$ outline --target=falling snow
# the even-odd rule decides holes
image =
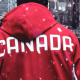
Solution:
[[[67,61],[68,61],[67,57],[66,60]]]
[[[38,79],[43,80],[41,78]]]
[[[40,50],[39,52],[38,50],[38,54],[41,54]]]
[[[58,79],[60,79],[59,76]]]
[[[62,67],[62,64],[61,65]]]
[[[59,32],[61,32],[63,31],[59,28],[57,28]]]
[[[55,62],[52,63],[55,64]]]
[[[55,79],[55,76],[54,77]]]
[[[43,65],[40,65],[40,66],[39,65],[37,66],[37,63],[36,62],[34,63],[34,67],[36,65],[36,67],[38,67],[38,66],[43,68],[40,68],[40,69],[44,69],[45,72],[47,68],[50,68],[50,69],[48,69],[51,72],[53,71],[53,68],[51,67],[56,66],[57,63],[56,63],[55,58],[54,58],[55,56],[54,57],[51,57],[52,56],[52,54],[50,54],[50,52],[48,52],[48,49],[47,52],[49,53],[48,55],[50,55],[50,58],[47,58],[48,57],[42,56],[41,52],[40,51],[38,51],[38,54],[41,54],[42,57],[44,57],[41,59],[41,57],[39,57],[39,55],[38,55],[39,59],[38,59],[40,62],[39,63],[41,63],[44,62]],[[39,71],[37,71],[36,73],[32,72],[33,74],[35,74],[35,76],[37,76],[37,77],[39,80],[42,80],[43,79],[43,75],[42,76],[40,76],[40,71],[38,75],[36,75],[37,72]],[[55,73],[55,76],[53,74],[52,77],[56,78],[56,79],[61,79],[61,77],[59,76],[57,78],[56,73]],[[51,61],[50,64],[47,64],[47,60],[46,59],[50,59]],[[44,17],[41,19],[42,22],[46,21],[46,18]],[[62,32],[62,29],[58,27],[57,29],[59,32]],[[26,72],[27,75],[27,77],[30,77],[30,73]],[[3,74],[1,73],[2,75],[5,75],[5,78],[8,78],[8,76],[7,75],[5,75],[5,73],[3,73]],[[62,63],[59,64],[59,66],[64,66],[64,64]],[[19,80],[23,80],[23,77],[21,78],[21,76],[19,77]],[[25,10],[29,10],[30,9],[28,6],[26,8]],[[30,66],[30,61],[29,60],[26,60],[27,63],[29,63]],[[36,30],[38,32],[40,31],[41,32],[40,29],[38,29],[36,28]],[[68,58],[66,58],[63,60],[68,61]],[[43,26],[40,23],[38,25],[40,27],[40,26]],[[27,53],[26,55],[28,55],[28,52],[26,50],[25,53]],[[47,68],[44,69],[44,67],[46,67],[45,65],[47,64]],[[34,11],[38,11],[38,9],[34,9]],[[79,75],[79,71],[77,70],[77,74]],[[7,23],[8,25],[11,24],[10,22]],[[10,57],[12,57],[12,55],[11,54],[9,54]],[[33,26],[33,23],[32,24],[30,24],[30,26]],[[24,18],[26,15],[22,15]],[[8,28],[8,30],[11,30],[11,28]],[[15,60],[14,59],[12,59],[14,61],[15,64]],[[40,44],[41,47],[43,44]],[[50,75],[47,70],[47,73]],[[26,29],[27,25],[25,26]],[[70,52],[68,53],[69,56]],[[48,38],[46,38],[46,41]],[[72,45],[75,45],[71,43]],[[23,4],[24,7],[25,5]],[[2,46],[3,44],[1,44]],[[54,58],[53,60],[52,58]],[[53,62],[54,60],[55,62]],[[45,73],[44,75],[46,75]],[[46,28],[46,25],[45,28]],[[31,38],[31,37],[28,37]],[[61,53],[60,53],[61,56]],[[53,64],[53,65],[50,65]],[[63,68],[63,67],[60,67]],[[37,13],[35,12],[35,13]],[[51,27],[53,26],[53,25]],[[7,39],[7,40],[9,40]],[[62,45],[61,46],[62,47]],[[22,62],[24,62],[22,61]],[[37,69],[39,69],[37,68]],[[28,70],[26,69],[26,70]],[[15,70],[15,71],[17,71]],[[41,71],[41,72],[43,72]],[[56,72],[54,71],[54,72]],[[63,74],[63,75],[65,75]],[[30,15],[31,16],[31,15]],[[22,35],[22,34],[21,34]],[[46,35],[45,35],[46,36]],[[54,36],[54,35],[53,35]],[[45,38],[45,37],[44,37]],[[66,41],[65,41],[66,42]],[[38,42],[39,43],[39,42]],[[54,42],[55,43],[55,42]],[[21,47],[21,46],[20,47]],[[34,46],[35,47],[35,46]],[[54,47],[54,46],[53,46]],[[39,47],[40,48],[40,47]],[[21,48],[20,49],[21,49]],[[62,48],[61,48],[62,49]],[[42,50],[42,49],[41,50]],[[35,50],[34,50],[35,51]],[[54,54],[53,54],[54,55]],[[31,57],[32,57],[32,56]],[[37,56],[36,56],[37,57]],[[11,59],[11,58],[10,58]],[[35,59],[36,60],[36,59]],[[44,60],[43,59],[44,59]],[[52,59],[52,60],[51,59]],[[45,61],[45,62],[44,61]],[[49,62],[49,61],[48,62]],[[44,65],[45,64],[45,65]],[[27,65],[28,66],[28,65]],[[55,68],[56,68],[56,67]],[[12,69],[12,68],[11,68]],[[55,69],[56,70],[56,69]],[[28,73],[28,74],[27,74]],[[60,77],[60,78],[59,78]]]
[[[2,42],[1,45],[3,45]]]
[[[13,57],[11,56],[13,55],[9,54],[10,57]]]
[[[26,52],[27,54],[27,51]]]
[[[28,10],[28,7],[25,9]]]
[[[45,21],[45,19],[42,20]]]
[[[34,10],[37,11],[37,9]]]
[[[23,80],[21,77],[20,80]]]
[[[52,59],[51,62],[53,62]]]
[[[32,27],[32,24],[31,25]]]
[[[6,77],[7,79],[7,76]]]
[[[24,15],[23,15],[24,17],[26,16]]]

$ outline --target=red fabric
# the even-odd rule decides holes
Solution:
[[[73,80],[72,69],[73,62],[77,67],[76,66],[76,70],[79,70],[79,65],[77,65],[79,61],[80,56],[79,51],[79,43],[77,37],[68,29],[58,23],[53,17],[53,16],[49,10],[45,7],[39,4],[35,3],[26,3],[28,4],[23,4],[15,8],[4,16],[2,24],[0,31],[0,71],[0,80]],[[71,43],[71,47],[69,49],[69,46],[65,48],[64,42],[67,46],[68,45]],[[65,42],[64,38],[67,37],[66,41]],[[54,47],[54,51],[53,49]],[[57,49],[59,50],[56,50]],[[3,54],[4,53],[6,54]]]

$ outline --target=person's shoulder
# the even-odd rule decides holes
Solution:
[[[69,37],[75,41],[78,41],[78,39],[74,32],[71,30],[62,25],[60,25],[60,26],[63,31],[63,36],[65,34],[69,36]]]
[[[71,36],[77,36],[73,33],[74,32],[63,25],[59,24],[58,23],[59,27],[63,30],[63,33],[65,33]]]

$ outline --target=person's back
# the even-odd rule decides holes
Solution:
[[[35,3],[25,3],[27,4],[23,4],[15,8],[4,16],[0,30],[0,80],[73,80],[72,70],[73,64],[74,63],[76,64],[77,68],[76,67],[77,76],[79,76],[80,76],[79,71],[79,64],[78,62],[80,57],[79,50],[79,45],[77,37],[69,30],[60,24],[54,19],[52,14],[51,13],[47,8],[42,5]],[[78,78],[78,80],[80,80],[79,77]]]

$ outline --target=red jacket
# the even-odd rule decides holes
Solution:
[[[78,76],[78,80],[80,80],[80,74],[79,70],[80,66],[79,60],[80,58],[79,47],[79,43],[77,38],[74,34],[74,33],[60,24],[54,19],[52,14],[51,13],[47,8],[42,5],[35,3],[26,3],[28,4],[23,4],[15,8],[6,14],[3,19],[1,28],[0,29],[0,80],[73,80],[72,70],[73,64],[74,62],[76,69],[75,67],[77,78]]]

